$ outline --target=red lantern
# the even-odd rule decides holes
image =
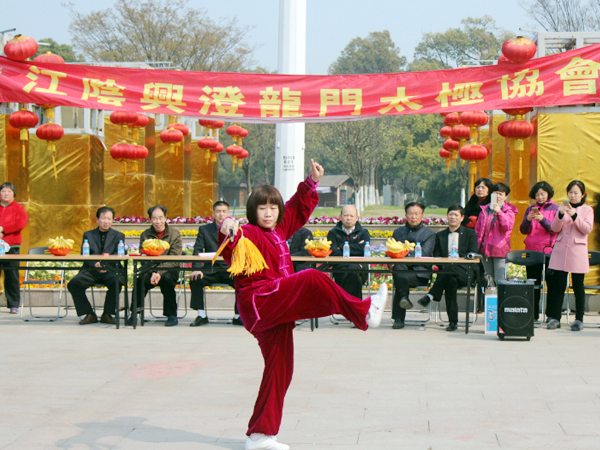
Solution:
[[[236,125],[232,125],[228,127],[227,126],[226,133],[232,137],[232,140],[234,145],[239,145],[240,141],[238,139],[242,133],[242,129],[243,130],[240,126]]]
[[[440,136],[446,138],[446,139],[450,139],[451,137],[451,127],[449,126],[445,126],[440,129]]]
[[[451,158],[452,162],[457,160],[457,151],[460,147],[460,143],[459,142],[452,139],[447,139],[443,144],[443,148],[451,153]],[[456,162],[455,161],[455,166],[456,166]]]
[[[222,152],[224,148],[223,144],[219,143],[217,143],[217,145],[213,148],[210,149],[211,155],[211,162],[217,162],[218,154]]]
[[[137,121],[132,124],[130,124],[130,127],[132,127],[132,139],[136,141],[140,140],[139,129],[141,128],[145,128],[148,124],[150,119],[147,115],[140,113],[136,113],[137,115]]]
[[[121,125],[121,139],[128,139],[128,126],[131,126],[138,121],[138,112],[122,111],[114,111],[110,116],[110,122],[116,125]]]
[[[527,38],[518,35],[516,38],[512,38],[504,42],[502,49],[502,54],[511,61],[516,63],[520,63],[528,61],[534,56],[537,50],[536,44]]]
[[[498,126],[497,130],[499,135],[505,137],[507,137],[505,129],[509,122],[507,121],[501,122]]]
[[[66,62],[65,61],[60,55],[54,54],[50,51],[47,51],[46,53],[39,55],[33,59],[34,62],[45,63],[50,63],[63,64]]]
[[[488,116],[485,112],[481,111],[467,111],[460,114],[460,119],[461,123],[465,126],[470,127],[470,139],[474,140],[478,140],[478,128],[487,124],[488,122]]]
[[[176,129],[172,128],[168,128],[160,133],[160,138],[163,143],[169,143],[169,153],[175,153],[175,149],[176,145],[182,141],[184,137],[183,133]]]
[[[228,146],[226,149],[226,153],[231,156],[232,156],[232,161],[233,165],[232,167],[232,171],[235,171],[235,169],[237,161],[237,156],[241,154],[242,153],[244,149],[242,147],[235,145],[231,145],[233,146]]]
[[[56,180],[58,179],[57,172],[55,156],[56,151],[56,147],[55,142],[63,137],[64,133],[64,129],[59,125],[49,122],[47,123],[42,125],[37,128],[36,134],[39,139],[47,141],[47,149],[53,152],[52,157],[54,175]]]
[[[452,153],[447,150],[442,148],[439,152],[439,154],[441,158],[445,159],[445,163],[447,168],[447,173],[449,173],[451,163],[451,159]]]
[[[123,181],[126,182],[127,166],[127,159],[135,159],[136,153],[136,146],[122,141],[122,142],[112,145],[110,149],[110,154],[112,158],[120,162],[121,170],[122,175],[123,173]]]
[[[172,129],[176,129],[182,132],[183,136],[187,136],[189,133],[189,128],[187,125],[179,123],[172,123],[174,124],[169,124],[167,127],[167,129],[174,128]]]
[[[459,115],[456,111],[452,113],[448,113],[444,118],[444,123],[446,126],[450,126],[452,127],[460,124],[460,120]]]
[[[513,138],[515,143],[514,146],[515,151],[519,152],[519,179],[522,179],[522,154],[524,150],[524,142],[523,140],[531,136],[534,132],[534,126],[529,122],[525,120],[513,120],[508,122],[503,131],[506,133],[506,137]]]
[[[206,150],[205,154],[205,158],[207,161],[210,159],[211,149],[216,148],[219,143],[215,139],[209,138],[203,138],[205,139],[200,139],[197,144],[200,149],[202,149]]]
[[[247,158],[249,156],[249,152],[247,150],[243,149],[242,150],[241,154],[237,156],[238,164],[239,167],[242,167],[243,163],[243,161],[242,160]]]
[[[471,132],[469,127],[462,125],[457,125],[452,128],[451,133],[451,138],[456,141],[459,141],[459,147],[466,145],[468,139],[470,138]]]
[[[476,177],[477,171],[477,161],[485,159],[489,155],[489,150],[484,145],[478,145],[468,144],[460,149],[459,154],[460,158],[466,161],[469,161],[469,172],[471,179],[471,189],[474,190],[474,185]]]
[[[242,128],[241,129],[238,136],[238,142],[241,147],[242,143],[242,139],[247,137],[249,133],[248,129]]]
[[[206,136],[209,136],[211,131],[214,138],[217,134],[216,130],[221,128],[226,124],[222,121],[213,120],[205,119],[199,119],[198,122],[200,125],[206,128]]]
[[[39,47],[37,42],[33,38],[25,36],[19,34],[9,41],[7,43],[4,47],[4,54],[10,59],[17,61],[24,61],[37,53]]]
[[[532,111],[533,109],[532,107],[528,107],[526,108],[517,108],[503,109],[502,111],[508,115],[517,116],[523,116],[528,113]]]
[[[28,141],[29,135],[28,128],[32,128],[36,126],[39,121],[38,116],[34,113],[25,109],[16,111],[9,116],[9,123],[11,126],[20,130],[20,139],[22,142],[22,165],[25,166],[26,164],[26,154],[25,141]]]

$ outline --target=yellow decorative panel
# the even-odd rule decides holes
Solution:
[[[165,206],[168,211],[168,217],[184,216],[183,215],[184,182],[172,180],[162,181],[156,180],[155,185],[155,195],[156,203]]]
[[[504,182],[505,178],[505,138],[500,135],[497,131],[498,125],[506,120],[506,114],[497,114],[492,116],[492,122],[490,126],[492,129],[491,133],[492,137],[491,158],[491,172],[487,175],[492,181],[493,183],[500,182]]]
[[[489,178],[490,164],[491,153],[492,147],[492,142],[490,138],[490,128],[479,129],[479,142],[487,147],[490,151],[490,155],[483,160],[478,162],[478,174],[477,178],[484,177]],[[470,194],[472,194],[474,190],[474,186],[470,186],[471,191]]]

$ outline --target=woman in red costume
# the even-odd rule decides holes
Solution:
[[[322,166],[311,160],[311,175],[299,185],[297,191],[285,205],[279,192],[274,186],[265,185],[256,187],[247,201],[247,215],[249,224],[241,227],[231,218],[224,219],[220,232],[227,237],[232,229],[234,236],[233,242],[229,242],[223,251],[224,260],[230,265],[232,252],[242,235],[256,245],[265,260],[267,268],[250,276],[238,275],[235,279],[239,310],[245,327],[258,341],[265,363],[262,381],[247,433],[246,450],[289,450],[287,445],[277,442],[276,437],[281,423],[284,398],[291,381],[293,372],[293,329],[297,320],[341,314],[362,330],[379,326],[387,297],[387,287],[384,282],[376,295],[364,300],[349,295],[324,273],[311,269],[295,273],[286,241],[307,222],[318,202],[317,185],[324,172]]]

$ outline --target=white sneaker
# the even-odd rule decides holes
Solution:
[[[379,289],[377,293],[371,297],[371,304],[366,320],[369,328],[376,328],[379,326],[382,319],[383,312],[387,299],[387,285],[385,282],[381,284]]]
[[[288,450],[291,448],[289,446],[278,442],[275,436],[264,435],[254,442],[249,436],[247,439],[245,445],[245,450]]]

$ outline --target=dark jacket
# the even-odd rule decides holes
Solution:
[[[431,257],[435,246],[435,232],[427,227],[422,223],[413,228],[408,223],[403,226],[396,229],[393,233],[393,237],[396,241],[401,242],[408,241],[414,243],[420,242],[422,249],[422,256]],[[394,266],[394,270],[428,270],[428,268],[423,266],[399,264],[395,263]],[[428,280],[431,276],[430,273],[420,273],[416,275],[424,280]],[[410,251],[409,256],[414,256],[414,251]]]
[[[481,206],[489,204],[490,200],[490,196],[489,195],[481,201],[479,201],[479,197],[473,194],[465,206],[464,211],[464,218],[462,222],[463,226],[474,229],[476,224],[477,219],[481,211]]]
[[[343,247],[345,242],[349,240],[350,246],[350,256],[364,256],[364,247],[366,242],[371,240],[368,230],[364,229],[359,222],[357,222],[352,232],[348,235],[345,230],[341,221],[339,221],[334,228],[330,230],[327,236],[327,240],[332,241],[331,248],[332,252],[331,256],[343,256]]]
[[[303,227],[296,231],[292,237],[288,242],[291,256],[310,256],[310,253],[305,248],[305,239],[313,239],[313,235],[311,231],[305,227]],[[294,272],[298,272],[305,269],[315,266],[308,262],[294,262]]]
[[[117,255],[118,251],[118,245],[121,240],[125,243],[125,236],[123,233],[110,228],[107,232],[103,250],[101,247],[101,237],[99,227],[85,232],[84,231],[82,243],[82,255],[83,253],[83,243],[87,238],[90,248],[90,255],[102,255],[104,252],[112,255]],[[97,261],[90,261],[85,261],[84,266],[93,267]]]
[[[459,257],[464,258],[469,253],[477,253],[478,251],[477,237],[473,229],[462,226],[457,230],[459,234],[458,249]],[[448,228],[437,233],[435,237],[435,245],[433,255],[435,257],[440,257],[444,258],[448,257],[448,243],[450,230]]]
[[[167,223],[165,226],[165,232],[162,239],[170,244],[170,248],[163,253],[163,255],[182,255],[182,241],[180,233],[175,229],[171,229]],[[143,232],[140,237],[139,248],[142,249],[144,241],[148,239],[157,239],[156,232],[152,226]],[[180,263],[171,262],[167,263],[161,263],[158,267],[165,270],[156,270],[162,277],[167,270],[180,267]]]
[[[217,228],[216,221],[199,227],[197,236],[193,250],[193,255],[197,256],[200,253],[204,253],[217,252],[219,247],[218,241],[219,235],[219,231]],[[193,263],[192,267],[197,270],[200,270],[206,273],[211,273],[219,271],[225,271],[230,267],[223,261],[216,261],[214,266],[209,262],[197,262]]]

